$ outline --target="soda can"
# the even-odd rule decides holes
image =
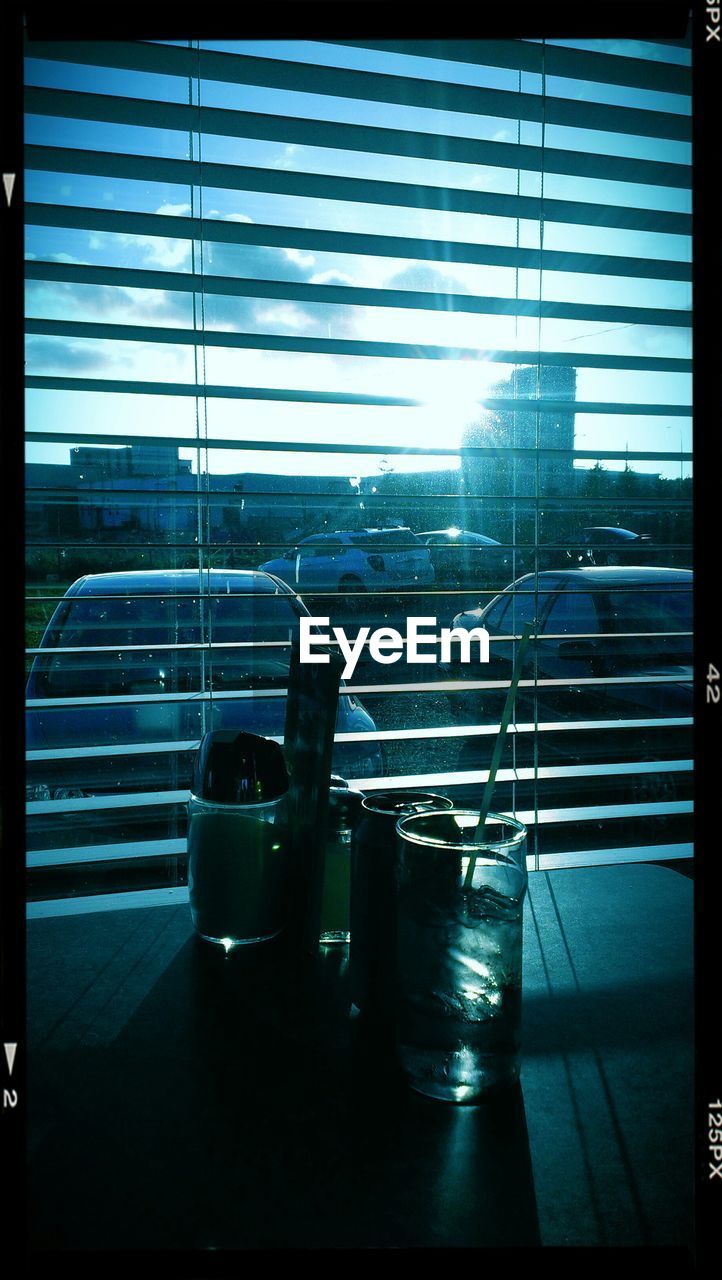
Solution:
[[[453,801],[432,792],[389,790],[365,796],[351,842],[351,873],[349,979],[352,1004],[367,1022],[389,1027],[393,1019],[396,960],[396,824],[401,817],[429,809],[452,809]]]

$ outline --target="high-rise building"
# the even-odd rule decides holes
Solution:
[[[489,389],[488,400],[502,400],[502,405],[490,405],[478,420],[466,429],[463,441],[465,448],[482,446],[492,451],[480,454],[464,453],[462,460],[466,491],[469,496],[482,498],[476,527],[490,536],[507,538],[510,512],[508,497],[518,498],[517,513],[533,510],[536,497],[559,496],[572,490],[576,384],[576,368],[565,366],[522,366],[515,370],[510,379],[498,383]],[[530,450],[528,454],[516,454],[515,449]],[[559,454],[545,454],[544,450],[559,450]]]

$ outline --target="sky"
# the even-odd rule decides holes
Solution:
[[[192,292],[155,280],[150,288],[29,279],[26,314],[32,318],[236,332],[450,347],[448,360],[271,351],[35,334],[27,336],[27,374],[128,381],[165,382],[414,399],[416,406],[302,403],[207,396],[199,411],[192,395],[147,395],[28,389],[25,421],[30,429],[64,431],[73,443],[89,431],[194,438],[199,426],[213,439],[378,445],[375,455],[306,454],[220,449],[209,453],[210,469],[365,474],[383,469],[388,447],[459,448],[466,428],[483,415],[478,401],[513,368],[488,354],[516,349],[616,356],[692,357],[688,324],[599,319],[491,314],[478,299],[536,299],[570,305],[686,312],[692,303],[690,282],[597,274],[484,265],[266,246],[197,242],[173,234],[173,219],[200,213],[208,220],[355,232],[512,248],[520,247],[689,263],[692,243],[687,235],[599,226],[569,224],[459,211],[441,195],[435,208],[310,197],[282,191],[259,192],[32,170],[26,171],[26,201],[158,214],[169,222],[165,237],[27,225],[28,260],[189,275],[193,270],[207,278],[273,281],[279,297],[255,298],[205,291],[202,307]],[[194,134],[179,130],[28,115],[26,143],[183,160],[202,154],[203,161],[289,175],[308,174],[439,187],[440,191],[516,194],[674,214],[690,213],[690,191],[683,186],[553,174],[501,167],[448,160],[448,137],[543,147],[551,166],[558,150],[683,166],[690,164],[690,143],[506,118],[206,80],[190,84],[184,77],[32,59],[27,60],[26,84],[178,103],[196,102],[223,109],[437,134],[438,159],[378,155],[306,144]],[[303,42],[204,42],[204,49],[394,74],[540,96],[540,75],[380,51]],[[588,449],[625,450],[679,451],[691,448],[691,418],[684,411],[653,415],[601,412],[576,414],[576,445]],[[577,400],[686,408],[691,402],[691,373],[577,368]],[[547,97],[585,101],[688,115],[689,99],[682,95],[549,77]],[[337,286],[424,294],[433,306],[376,306],[364,301],[310,301],[308,286]],[[579,41],[577,46],[682,63],[686,50],[644,44]],[[458,459],[393,455],[396,470],[458,465]],[[68,445],[30,444],[29,461],[66,462]],[[679,475],[679,463],[641,462],[639,469]]]

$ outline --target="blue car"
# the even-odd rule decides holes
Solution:
[[[27,747],[30,752],[29,798],[53,798],[69,794],[59,783],[73,781],[70,794],[95,794],[188,786],[194,748],[205,730],[234,727],[282,739],[291,639],[300,617],[309,611],[287,585],[263,571],[165,570],[87,575],[71,585],[49,621],[27,680]],[[383,753],[377,740],[337,741],[333,759],[334,771],[350,779],[383,775]],[[356,697],[341,692],[336,729],[339,734],[374,733],[375,724]]]

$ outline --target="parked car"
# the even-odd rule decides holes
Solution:
[[[512,552],[490,537],[452,526],[444,529],[421,532],[417,535],[421,542],[429,547],[437,583],[470,588],[497,585],[508,580],[513,570]]]
[[[317,534],[304,539],[280,557],[266,562],[261,568],[302,592],[325,591],[338,591],[346,595],[348,601],[365,592],[411,589],[432,585],[434,578],[434,571],[429,550],[408,527],[368,529]]]
[[[537,618],[539,640],[533,645],[538,679],[564,681],[561,685],[537,687],[539,720],[690,716],[692,712],[692,571],[653,567],[596,567],[550,571],[517,579],[485,607],[459,613],[452,625],[459,628],[486,627],[491,639],[489,664],[454,670],[454,676],[494,680],[510,680],[517,641],[494,643],[494,637],[519,635],[523,624]],[[450,695],[456,706],[496,719],[506,690],[460,691]],[[517,717],[532,716],[533,689],[521,687],[517,696]],[[575,684],[575,680],[626,677],[625,683]],[[634,683],[635,677],[670,676],[669,682]]]
[[[593,566],[638,565],[645,563],[652,538],[648,535],[613,526],[585,527],[578,533],[570,536],[568,541],[557,540],[540,545],[538,555],[538,566],[540,570],[547,570]]]
[[[61,782],[79,783],[82,794],[189,785],[193,747],[206,729],[235,727],[274,737],[284,734],[285,699],[276,692],[287,684],[290,650],[287,645],[306,607],[286,584],[261,571],[161,570],[90,575],[73,582],[47,625],[27,680],[27,747],[44,755],[30,766],[31,798],[55,798]],[[382,753],[377,741],[336,743],[333,770],[347,777],[377,776],[384,772]],[[337,732],[373,732],[375,724],[356,697],[343,693],[339,700]],[[113,747],[112,754],[95,758],[89,748]],[[212,701],[200,696],[211,691]]]
[[[638,533],[621,527],[587,527],[582,532],[577,554],[581,562],[599,566],[636,565],[644,561],[645,553],[651,541],[650,535],[646,533]]]

